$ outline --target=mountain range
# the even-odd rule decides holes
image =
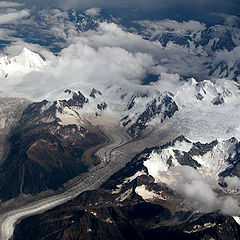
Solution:
[[[240,149],[239,58],[240,34],[238,25],[230,24],[209,26],[196,21],[180,22],[173,20],[141,20],[131,21],[114,17],[98,8],[85,11],[52,9],[48,10],[35,10],[17,23],[4,24],[2,29],[14,31],[14,38],[9,42],[1,42],[0,73],[0,198],[1,202],[0,221],[0,231],[2,239],[40,239],[205,239],[239,239],[240,210],[239,206],[240,172],[239,164]],[[18,43],[16,39],[22,39],[23,43]]]

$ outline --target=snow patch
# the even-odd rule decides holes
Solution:
[[[238,216],[233,216],[233,219],[238,223],[236,224],[240,225],[240,217]]]
[[[127,183],[131,182],[137,178],[138,177],[142,175],[145,175],[146,174],[143,170],[141,171],[136,172],[133,176],[126,178],[123,183]]]
[[[169,166],[168,167],[167,162],[169,154],[164,154],[164,153],[160,155],[154,152],[152,152],[148,160],[144,161],[144,166],[148,169],[148,173],[155,178],[155,181],[158,178],[159,174],[159,172],[164,172],[168,170]]]
[[[218,175],[231,165],[227,162],[230,153],[233,153],[233,147],[234,145],[230,142],[232,141],[222,141],[220,140],[216,146],[213,149],[202,156],[201,155],[195,156],[193,156],[194,160],[196,160],[201,166],[199,169],[199,171],[202,175],[215,177],[213,178],[218,179]]]
[[[175,113],[173,117],[163,124],[167,128],[176,130],[186,137],[194,141],[209,142],[218,139],[228,139],[232,137],[240,138],[240,123],[239,125],[240,112],[239,95],[240,97],[239,85],[233,81],[221,79],[216,81],[215,83],[210,81],[196,82],[195,79],[191,79],[178,89],[174,97],[174,101],[178,104],[179,111]],[[219,98],[223,100],[223,102],[217,101]]]
[[[193,145],[191,142],[181,141],[176,141],[173,147],[171,147],[175,150],[183,151],[185,152],[189,152],[191,149]]]
[[[237,140],[231,139],[229,140],[218,140],[217,144],[213,148],[202,155],[198,154],[191,154],[192,159],[198,162],[201,166],[198,167],[198,170],[201,175],[207,177],[211,177],[218,181],[219,179],[219,174],[227,169],[231,164],[228,160],[230,157],[233,158],[235,154],[235,149]],[[167,179],[164,173],[166,172],[172,167],[180,166],[180,163],[178,161],[178,157],[174,151],[174,150],[178,150],[181,155],[190,151],[194,146],[193,142],[188,143],[187,141],[177,141],[173,146],[169,146],[163,149],[158,150],[151,153],[148,158],[143,164],[148,169],[148,173],[153,176],[156,182],[161,181],[165,182],[165,181],[169,182],[169,176]],[[240,181],[238,181],[238,186],[240,186]]]
[[[136,187],[135,192],[145,200],[153,199],[154,198],[159,198],[157,199],[162,198],[160,199],[165,200],[167,199],[163,198],[158,194],[152,191],[147,190],[146,186],[145,185],[141,185],[141,186]]]

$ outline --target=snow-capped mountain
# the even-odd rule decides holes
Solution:
[[[3,28],[11,26],[11,28],[15,34],[14,36],[24,39],[29,43],[42,45],[47,47],[56,54],[60,54],[61,50],[68,46],[76,36],[92,31],[98,31],[101,22],[110,23],[116,23],[124,29],[129,32],[135,33],[139,37],[143,38],[152,44],[152,47],[156,47],[156,43],[160,44],[159,50],[164,50],[160,53],[156,52],[156,57],[160,64],[167,68],[170,72],[180,74],[183,78],[194,77],[198,80],[223,77],[237,81],[239,77],[238,65],[239,66],[238,54],[240,42],[238,25],[217,25],[207,26],[203,23],[195,21],[181,22],[167,19],[156,21],[137,21],[132,22],[125,19],[116,19],[110,14],[103,11],[96,15],[89,15],[84,12],[77,10],[62,11],[58,9],[45,10],[33,11],[31,17],[32,25],[28,21],[24,22],[20,22],[17,28],[15,24],[3,26]]]
[[[140,135],[145,128],[154,121],[154,124],[161,124],[171,118],[178,110],[177,104],[174,102],[172,94],[168,92],[160,93],[159,91],[152,89],[144,89],[137,91],[134,90],[129,92],[126,88],[113,86],[112,88],[104,89],[104,91],[99,91],[94,88],[86,94],[79,91],[75,92],[68,89],[64,91],[65,93],[66,100],[59,100],[52,102],[44,101],[38,105],[40,113],[37,117],[37,121],[53,121],[57,120],[61,125],[75,125],[79,127],[91,124],[95,125],[100,121],[106,123],[110,121],[111,124],[121,125],[120,126],[126,129],[131,136],[136,137]],[[51,118],[49,115],[51,112]]]
[[[228,139],[232,137],[240,138],[239,111],[238,99],[240,94],[239,85],[233,81],[227,80],[206,81],[199,82],[192,79],[182,83],[174,93],[166,92],[160,92],[157,84],[150,86],[142,86],[137,89],[132,89],[120,84],[111,85],[107,87],[99,86],[101,90],[93,88],[84,88],[79,91],[66,90],[60,94],[61,98],[56,101],[45,101],[41,110],[41,114],[36,117],[39,119],[43,117],[47,121],[51,121],[44,116],[52,108],[52,121],[57,119],[61,124],[66,125],[74,124],[79,127],[90,123],[94,125],[100,120],[107,122],[111,119],[111,123],[118,124],[127,130],[131,136],[136,137],[140,135],[150,128],[163,127],[167,129],[171,129],[195,141],[209,142],[218,139]]]
[[[236,138],[232,138],[228,140],[216,140],[209,143],[193,142],[187,139],[183,136],[181,136],[162,146],[158,149],[153,150],[144,163],[144,166],[148,168],[148,173],[154,177],[158,181],[165,181],[163,172],[167,172],[170,168],[174,167],[187,165],[197,169],[200,174],[206,178],[210,177],[214,178],[217,182],[222,182],[224,177],[231,176],[231,177],[235,176],[240,177],[240,173],[237,166],[239,159],[239,142]]]
[[[225,80],[216,80],[216,82],[208,81],[197,82],[193,79],[191,79],[182,85],[176,92],[173,98],[179,109],[170,120],[166,122],[166,126],[177,130],[183,135],[195,141],[209,142],[218,139],[228,139],[232,137],[235,137],[239,139],[239,103],[239,85],[233,81]]]
[[[100,159],[86,157],[89,151],[91,152],[97,145],[102,144],[106,141],[105,137],[96,126],[83,124],[78,117],[76,112],[68,107],[82,108],[86,101],[82,94],[73,94],[72,99],[50,103],[45,100],[41,102],[29,104],[24,110],[19,120],[8,138],[9,149],[0,168],[0,198],[3,200],[8,200],[12,198],[17,197],[21,194],[35,194],[50,189],[57,189],[68,180],[77,176],[81,173],[88,171],[88,169],[100,163]]]
[[[17,56],[10,57],[6,56],[0,58],[0,78],[7,78],[12,77],[16,78],[24,75],[33,71],[40,71],[40,70],[46,63],[39,54],[33,52],[25,47],[24,47],[21,53]]]

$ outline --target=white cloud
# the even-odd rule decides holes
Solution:
[[[33,73],[25,76],[21,83],[15,86],[16,82],[9,80],[9,85],[18,90],[18,92],[24,93],[31,98],[47,98],[54,92],[61,92],[66,88],[81,89],[88,86],[105,86],[110,83],[140,84],[142,79],[149,73],[159,74],[161,77],[160,81],[172,81],[171,85],[179,79],[179,75],[165,75],[160,73],[168,70],[158,65],[152,53],[161,50],[158,44],[152,43],[141,38],[141,36],[123,31],[121,28],[114,24],[102,23],[97,31],[89,31],[85,33],[80,33],[79,37],[74,37],[71,44],[60,53],[59,57],[51,58],[51,64],[46,68],[44,68],[43,73]],[[14,52],[18,53],[21,43],[17,43],[7,48],[5,52],[13,54]],[[40,53],[48,59],[46,54],[38,45],[29,45],[23,44],[28,48]],[[38,82],[37,89],[35,82]]]
[[[238,26],[238,25],[240,21],[239,16],[231,15],[223,13],[211,13],[211,15],[223,18],[224,20],[224,25],[229,26]]]
[[[0,8],[16,7],[20,7],[24,5],[24,4],[19,3],[10,1],[3,1],[1,2],[0,3]]]
[[[220,209],[222,213],[227,215],[234,216],[238,216],[240,213],[239,203],[238,203],[237,199],[235,199],[231,197],[228,197],[224,199],[222,203],[221,201]]]
[[[6,41],[7,41],[11,40],[16,39],[11,36],[14,32],[13,30],[5,29],[1,28],[3,29],[0,28],[0,39]]]
[[[11,12],[4,14],[0,14],[0,24],[3,24],[12,23],[15,22],[16,24],[18,23],[14,21],[16,21],[25,17],[28,17],[30,14],[28,10],[23,10],[21,11],[17,11]]]
[[[174,93],[181,84],[182,84],[180,80],[180,76],[177,74],[173,74],[167,73],[167,70],[163,68],[159,74],[160,76],[157,82],[150,83],[150,85],[157,89],[161,92],[164,91],[168,91]]]
[[[98,49],[104,47],[119,48],[133,54],[146,54],[150,56],[156,65],[144,72],[144,74],[153,73],[160,76],[158,86],[159,88],[171,91],[175,83],[180,79],[179,75],[196,76],[194,74],[201,72],[203,62],[205,62],[205,58],[199,58],[193,53],[189,52],[189,49],[179,46],[173,44],[163,48],[161,44],[157,41],[150,41],[145,39],[140,35],[125,31],[117,25],[112,23],[110,24],[105,22],[101,23],[97,31],[90,30],[86,32],[77,32],[74,25],[68,21],[67,22],[68,17],[66,13],[62,11],[53,9],[48,12],[45,10],[40,11],[39,13],[43,19],[41,25],[44,26],[43,31],[41,27],[41,34],[51,34],[64,41],[59,41],[60,46],[65,48],[66,44],[76,45],[80,43],[94,49]],[[168,24],[175,26],[175,28],[185,29],[186,31],[195,27],[199,29],[203,27],[199,22],[188,22],[180,23],[176,25],[176,21],[170,22],[168,20],[162,23],[158,23],[165,29]],[[28,19],[24,24],[32,24]]]
[[[235,177],[228,177],[224,178],[224,180],[227,184],[229,188],[236,190],[240,189],[240,179],[238,177],[234,176]]]
[[[34,73],[27,75],[19,85],[15,86],[19,91],[24,93],[31,98],[46,98],[54,92],[62,92],[64,89],[69,88],[77,90],[86,88],[93,86],[103,88],[106,84],[133,83],[139,83],[140,79],[153,67],[154,62],[151,56],[146,54],[129,52],[121,48],[113,47],[100,47],[96,49],[80,42],[71,45],[62,51],[61,55],[54,64],[52,64],[39,73]],[[38,82],[37,87],[36,86],[36,81]]]
[[[218,196],[215,190],[219,188],[218,184],[214,179],[209,176],[204,178],[197,170],[189,166],[179,166],[175,167],[172,167],[165,172],[159,172],[159,176],[156,180],[160,181],[168,179],[166,183],[184,197],[187,205],[195,208],[201,211],[213,211],[220,210],[224,214],[232,216],[239,215],[240,213],[240,209],[239,204],[237,200],[229,196],[222,197]]]
[[[142,36],[133,33],[127,32],[117,25],[113,23],[108,23],[104,22],[100,24],[97,32],[93,31],[89,31],[82,34],[80,38],[76,38],[75,41],[81,41],[93,47],[107,46],[116,47],[120,47],[132,52],[139,52],[151,54],[156,55],[160,53],[162,48],[160,43],[155,42],[151,42],[143,39]]]
[[[157,21],[153,21],[147,20],[137,21],[137,23],[144,27],[146,32],[151,34],[151,36],[155,36],[164,32],[167,33],[165,32],[177,33],[183,35],[190,33],[197,33],[204,30],[206,28],[205,24],[201,23],[200,22],[191,20],[186,22],[178,22],[174,20],[164,19],[166,20]]]
[[[187,166],[180,166],[182,167],[177,167],[173,169],[174,175],[176,178],[176,191],[181,194],[184,195],[185,198],[191,202],[196,206],[203,209],[213,209],[214,206],[217,198],[211,187],[203,178],[198,172],[198,171],[191,167]]]
[[[101,12],[101,8],[91,8],[87,9],[84,13],[87,15],[92,16],[98,16]]]
[[[54,90],[62,91],[67,87],[77,87],[88,84],[103,85],[110,81],[121,82],[128,82],[140,84],[142,79],[148,74],[154,74],[159,76],[158,82],[152,84],[152,87],[164,91],[174,91],[180,82],[180,75],[183,73],[198,72],[201,65],[201,61],[198,57],[192,58],[188,51],[183,48],[174,46],[164,49],[159,42],[155,42],[143,39],[143,37],[137,34],[125,31],[114,23],[100,23],[98,30],[90,30],[86,32],[77,33],[73,30],[67,40],[70,45],[59,54],[59,59],[49,66],[48,69],[44,69],[45,74],[34,74],[34,79],[39,78],[39,82],[38,91],[35,87],[35,83],[31,80],[32,74],[25,77],[22,83],[17,86],[18,90],[31,95],[28,97],[40,96],[47,92],[48,96]],[[51,14],[55,17],[49,19],[57,27],[54,31],[57,36],[61,36],[66,29],[64,22],[59,20],[56,23],[55,16],[65,17],[62,12],[56,11]],[[20,44],[16,44],[7,50],[8,53],[16,51]],[[39,46],[35,45],[34,51],[41,53],[43,55]],[[191,25],[184,28],[188,29],[191,28]],[[31,46],[25,46],[31,49]]]
[[[234,65],[235,63],[239,61],[240,51],[240,47],[235,47],[232,51],[228,51],[227,49],[216,52],[215,56],[214,61],[216,64],[221,62],[225,62],[226,63],[230,66]]]

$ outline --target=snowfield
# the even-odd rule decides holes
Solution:
[[[172,118],[165,122],[166,127],[170,128],[177,129],[186,137],[194,141],[209,142],[218,139],[228,139],[232,137],[240,138],[240,124],[239,120],[240,116],[240,106],[239,97],[240,93],[238,84],[229,80],[216,80],[216,84],[208,80],[198,83],[193,79],[191,79],[177,90],[174,99],[179,107],[179,111],[175,113]],[[222,103],[216,105],[219,97]]]

